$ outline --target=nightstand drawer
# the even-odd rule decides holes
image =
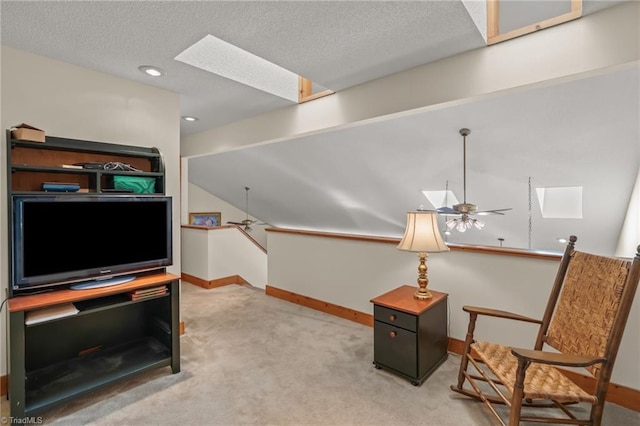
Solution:
[[[381,306],[374,305],[374,319],[385,323],[391,325],[397,326],[409,331],[416,332],[417,330],[417,316]]]
[[[376,321],[374,325],[374,362],[408,376],[413,377],[417,377],[418,373],[417,368],[416,334],[395,326]]]

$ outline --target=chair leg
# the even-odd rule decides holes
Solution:
[[[457,388],[462,389],[465,379],[465,373],[467,369],[468,365],[468,360],[467,356],[469,356],[471,350],[470,346],[473,342],[473,336],[475,328],[477,317],[477,313],[470,313],[470,318],[468,326],[468,330],[465,339],[465,343],[464,350],[462,354],[458,377]]]
[[[603,414],[604,408],[604,397],[602,397],[602,399],[599,398],[599,402],[595,405],[593,405],[591,410],[590,417],[591,425],[594,426],[600,426]]]
[[[527,361],[519,359],[516,374],[516,379],[511,400],[510,414],[509,417],[509,426],[518,426],[520,422],[521,411],[524,392],[524,379],[526,370],[530,363]]]

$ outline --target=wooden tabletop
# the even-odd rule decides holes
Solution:
[[[373,299],[370,301],[376,305],[382,306],[415,315],[418,315],[448,297],[448,294],[428,289],[433,296],[431,299],[421,300],[414,298],[414,294],[418,288],[417,285],[414,286],[404,285]]]
[[[30,310],[58,304],[90,299],[130,291],[141,288],[164,284],[180,278],[172,274],[165,272],[151,275],[144,275],[126,283],[122,284],[99,288],[79,290],[66,289],[37,294],[21,296],[16,296],[8,300],[9,312],[14,312]]]

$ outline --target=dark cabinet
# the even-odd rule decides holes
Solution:
[[[10,357],[9,395],[12,417],[17,418],[36,415],[57,404],[97,389],[102,386],[152,368],[170,366],[174,374],[180,371],[179,316],[179,278],[166,272],[141,277],[123,285],[80,291],[64,290],[9,299]],[[42,309],[72,304],[78,309],[78,313],[30,324],[28,317]],[[163,294],[136,300],[132,293],[158,287],[167,287]]]
[[[409,286],[403,286],[370,300],[374,305],[374,365],[378,368],[386,369],[408,379],[415,385],[420,385],[447,358],[447,294],[430,290],[434,298],[423,301],[412,298],[416,288]]]

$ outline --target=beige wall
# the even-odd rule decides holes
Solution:
[[[399,251],[394,244],[359,241],[269,232],[268,285],[370,314],[374,311],[370,299],[402,285],[416,285],[418,260],[415,253]],[[429,254],[427,264],[430,289],[449,293],[449,336],[462,341],[465,337],[469,316],[462,311],[462,305],[474,305],[505,310],[536,318],[541,318],[558,267],[559,261],[459,251]],[[636,296],[613,374],[613,382],[640,390],[640,291]],[[475,334],[478,339],[494,341],[517,347],[531,348],[535,340],[537,330],[534,325],[485,317],[478,320]]]
[[[183,228],[182,233],[182,272],[206,281],[211,281],[238,275],[255,287],[264,289],[267,281],[267,254],[247,238],[245,234],[234,227],[227,227],[218,229],[205,229]]]
[[[180,274],[180,238],[179,119],[179,96],[175,93],[64,63],[3,46],[1,50],[1,103],[2,145],[0,163],[0,175],[3,183],[0,187],[0,197],[3,201],[0,210],[0,288],[4,299],[7,287],[7,211],[5,201],[7,196],[5,184],[6,168],[6,139],[4,129],[23,122],[45,129],[47,135],[112,143],[157,147],[163,152],[166,164],[166,193],[174,198],[173,220],[174,264],[168,271]],[[0,353],[0,375],[6,374],[6,358],[4,349],[6,340],[6,317],[3,312],[0,322],[0,339],[3,349]]]

